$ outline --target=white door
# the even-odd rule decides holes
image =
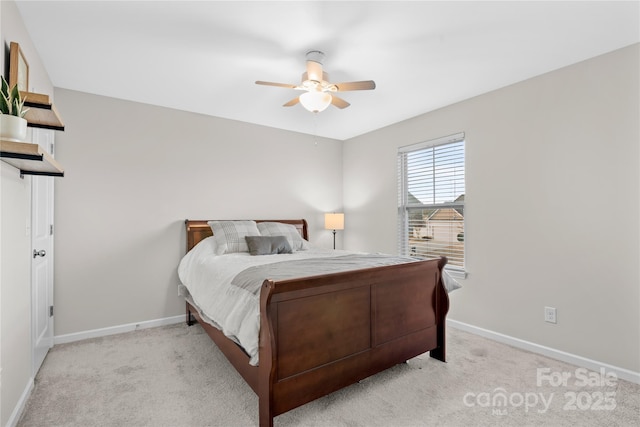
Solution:
[[[32,323],[33,373],[34,377],[41,366],[48,351],[53,345],[53,249],[54,177],[33,175],[31,178],[32,182],[32,204],[31,221],[32,251],[31,256],[32,262],[31,275],[32,297]],[[37,143],[45,150],[53,155],[54,139],[54,131],[34,128],[32,132],[32,142]]]

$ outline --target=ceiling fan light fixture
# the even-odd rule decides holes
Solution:
[[[299,103],[308,111],[316,113],[323,111],[330,105],[334,105],[336,108],[343,109],[350,106],[348,102],[333,94],[340,92],[360,90],[371,90],[376,88],[375,82],[371,80],[365,81],[342,82],[338,83],[331,83],[329,76],[323,69],[322,63],[325,55],[320,51],[309,51],[307,54],[306,69],[302,76],[301,83],[298,85],[264,81],[256,81],[255,84],[280,87],[304,91],[301,95],[283,104],[284,107],[290,107]]]
[[[299,96],[299,100],[303,107],[309,111],[316,113],[321,112],[327,108],[331,104],[332,100],[332,96],[326,92],[318,91],[310,91],[304,93]]]

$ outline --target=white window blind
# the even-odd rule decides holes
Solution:
[[[398,230],[399,252],[404,255],[428,258],[443,256],[448,257],[448,268],[464,270],[464,206],[465,184],[465,146],[464,133],[399,148],[398,152],[398,183],[399,189],[398,218]]]

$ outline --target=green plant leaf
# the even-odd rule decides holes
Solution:
[[[11,97],[19,102],[21,101],[21,96],[18,87],[17,83],[11,90]]]
[[[3,114],[9,114],[10,112],[10,104],[7,96],[3,93],[1,93],[0,100],[0,112]]]
[[[19,100],[14,98],[12,104],[12,109],[11,114],[15,116],[19,117],[20,110],[21,106],[20,105]]]
[[[3,75],[2,77],[2,81],[1,92],[3,96],[9,97],[9,85]]]
[[[29,110],[28,108],[24,109],[24,104],[26,99],[22,99],[22,100],[17,106],[16,112],[18,117],[23,118]]]
[[[11,115],[23,118],[27,111],[24,108],[24,104],[25,100],[21,99],[21,95],[17,83],[11,90],[9,87],[3,75],[2,78],[2,84],[0,96],[0,112],[3,114]]]

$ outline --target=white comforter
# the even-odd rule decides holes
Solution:
[[[259,321],[259,296],[237,286],[230,286],[232,279],[239,273],[249,267],[287,260],[295,260],[308,258],[331,257],[352,252],[322,249],[312,247],[308,250],[295,252],[291,254],[252,256],[248,253],[237,253],[221,255],[215,255],[215,247],[212,236],[201,242],[185,255],[179,264],[178,273],[181,282],[184,287],[180,288],[181,295],[191,299],[205,319],[222,331],[225,335],[243,347],[250,357],[250,365],[258,365]],[[459,285],[445,272],[444,277],[445,284],[451,291]]]

